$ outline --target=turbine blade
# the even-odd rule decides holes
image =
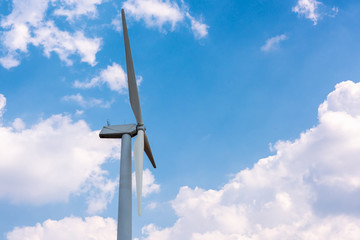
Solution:
[[[143,130],[139,130],[137,134],[137,136],[134,143],[134,160],[135,170],[136,184],[137,200],[138,214],[140,217],[141,213],[141,208],[142,188],[143,167],[144,146],[144,132]]]
[[[154,168],[156,168],[156,166],[152,153],[148,139],[146,133],[144,135],[144,148],[145,152]]]
[[[124,41],[125,45],[126,63],[127,70],[128,86],[130,103],[134,114],[138,125],[143,125],[143,123],[140,105],[138,90],[134,68],[133,63],[129,40],[125,15],[124,9],[121,10],[123,29]]]

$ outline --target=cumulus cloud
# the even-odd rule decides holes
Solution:
[[[147,25],[152,27],[155,26],[162,28],[164,24],[170,24],[172,29],[174,29],[177,23],[183,20],[184,16],[180,8],[176,2],[167,0],[163,1],[164,0],[128,0],[123,3],[123,7],[126,11],[128,13],[132,16],[137,20],[144,20]]]
[[[330,111],[333,112],[343,112],[349,114],[354,117],[355,117],[360,115],[360,88],[356,86],[360,85],[358,84],[354,85],[354,83],[350,81],[346,81],[336,85],[336,91],[329,94],[327,101],[320,105],[319,112],[320,116],[326,115],[325,114]]]
[[[20,131],[22,130],[25,129],[25,124],[21,118],[17,118],[13,121],[12,126],[15,129],[13,130]]]
[[[94,66],[96,63],[96,53],[100,50],[101,38],[90,38],[86,37],[83,31],[79,31],[72,33],[65,31],[61,31],[51,20],[47,20],[47,13],[50,0],[13,0],[12,12],[8,15],[1,18],[0,26],[4,29],[1,35],[0,42],[4,50],[2,56],[0,56],[0,64],[7,69],[18,66],[23,55],[28,52],[28,46],[31,44],[35,46],[42,47],[46,56],[49,57],[51,52],[58,54],[59,58],[67,64],[71,66],[72,62],[69,58],[70,55],[80,55],[82,61]],[[75,16],[95,11],[95,6],[101,0],[83,1],[66,0],[58,1],[52,0],[53,4],[58,3],[61,7],[54,11],[58,14],[62,13],[67,14],[68,18]],[[72,9],[67,11],[68,7]]]
[[[326,15],[332,17],[334,17],[338,12],[338,8],[334,6],[331,9],[323,4],[324,3],[314,0],[298,0],[297,5],[292,8],[292,11],[298,14],[299,15],[303,15],[304,17],[313,21],[313,24],[316,25],[318,21],[322,16]]]
[[[45,203],[67,201],[72,194],[88,193],[90,206],[89,212],[98,212],[105,206],[92,207],[94,201],[98,198],[105,199],[105,203],[110,201],[115,190],[116,183],[107,177],[107,172],[100,167],[108,158],[118,157],[120,145],[118,140],[101,140],[98,136],[98,131],[92,131],[84,120],[80,120],[74,123],[70,116],[62,115],[54,115],[41,121],[27,129],[20,118],[15,119],[11,127],[0,126],[0,198],[16,203],[45,204]]]
[[[59,220],[47,220],[42,223],[43,224],[39,223],[34,226],[28,227],[17,227],[6,235],[6,240],[22,240],[26,239],[49,240],[80,239],[112,240],[116,240],[116,221],[111,218],[104,218],[97,216],[82,219],[77,217],[70,217]]]
[[[55,15],[64,16],[66,16],[69,21],[74,20],[74,18],[84,15],[88,16],[89,17],[95,17],[97,14],[97,10],[96,5],[102,4],[102,0],[52,0],[52,3],[56,6],[61,6],[54,11]]]
[[[27,24],[31,26],[36,26],[42,22],[48,7],[49,0],[12,0],[12,12],[1,20],[1,27],[8,27],[15,26],[23,24]]]
[[[259,160],[253,167],[240,171],[226,184],[218,190],[182,187],[171,204],[178,218],[172,227],[162,228],[152,224],[144,226],[142,230],[142,240],[176,240],[180,239],[203,240],[222,239],[226,240],[291,239],[319,239],[336,240],[340,239],[357,240],[360,233],[360,204],[358,200],[360,196],[360,166],[359,162],[360,148],[360,83],[345,81],[336,85],[335,89],[319,107],[319,124],[303,132],[295,141],[280,141],[275,144],[275,154]],[[85,239],[92,237],[97,239],[110,238],[115,238],[116,225],[114,220],[94,217],[83,220],[76,218],[68,218],[58,221],[49,220],[32,227],[16,228],[7,235],[7,240],[28,239],[70,239],[74,238]],[[94,231],[104,234],[97,236]],[[102,232],[99,228],[106,230]]]
[[[317,12],[318,6],[321,3],[315,0],[299,0],[296,6],[294,7],[293,7],[292,11],[299,14],[299,15],[303,15],[307,18],[313,21],[314,25],[316,25],[319,17],[320,17],[319,13]]]
[[[88,198],[87,197],[87,202],[88,206],[87,211],[88,214],[96,214],[101,212],[106,209],[108,204],[113,200],[115,189],[118,185],[118,179],[112,180],[108,179],[105,177],[107,173],[105,171],[101,171],[103,172],[97,173],[90,178],[88,180],[88,186],[92,186],[88,190],[90,194]]]
[[[208,34],[208,30],[206,30],[210,27],[201,21],[195,19],[189,12],[189,7],[181,0],[182,5],[180,7],[176,1],[168,0],[128,0],[123,3],[123,7],[127,13],[138,21],[143,20],[148,27],[158,27],[161,31],[165,31],[165,26],[169,25],[171,31],[174,31],[175,27],[186,19],[190,19],[191,28],[196,39],[204,38]],[[115,18],[114,24],[114,25],[118,22]]]
[[[96,64],[96,53],[99,51],[101,42],[100,38],[89,39],[85,37],[83,32],[79,31],[72,34],[65,31],[61,31],[55,26],[53,22],[49,21],[45,24],[34,30],[34,37],[31,42],[33,45],[37,46],[41,45],[44,49],[45,56],[50,57],[50,53],[53,52],[57,53],[60,59],[69,65],[72,65],[72,62],[69,58],[70,55],[77,54],[81,56],[81,61],[89,64],[93,66]]]
[[[6,56],[0,57],[0,63],[4,68],[8,69],[18,66],[20,63],[20,61],[16,59],[16,56],[15,58],[14,53],[10,53]]]
[[[149,169],[145,169],[143,172],[143,181],[142,196],[145,197],[152,193],[156,193],[160,191],[160,185],[156,183],[155,184],[155,179],[153,175]],[[132,191],[134,192],[136,191],[136,187],[135,172],[133,172],[132,175]]]
[[[125,89],[127,89],[127,83],[126,74],[121,66],[116,63],[112,63],[114,64],[107,66],[107,68],[102,70],[99,75],[91,79],[90,81],[86,82],[81,82],[77,80],[74,83],[74,87],[79,88],[91,88],[99,86],[106,84],[111,90],[116,91],[120,93],[125,93]],[[138,85],[139,85],[142,79],[140,76],[137,81]]]
[[[19,50],[23,52],[27,52],[27,46],[30,41],[30,34],[28,26],[25,24],[17,24],[12,27],[10,31],[6,32],[6,34],[4,34],[4,46],[10,51],[12,51]]]
[[[4,68],[9,69],[17,66],[21,63],[21,59],[28,54],[28,47],[32,45],[43,49],[45,56],[50,57],[51,52],[57,54],[62,61],[69,65],[74,64],[70,57],[79,55],[82,62],[88,63],[92,66],[96,65],[96,54],[100,51],[101,45],[101,38],[86,36],[85,31],[80,31],[72,32],[60,30],[53,20],[59,21],[62,18],[53,18],[64,16],[71,25],[80,20],[82,16],[93,18],[97,16],[97,6],[103,3],[103,0],[12,0],[12,10],[9,15],[1,17],[0,22],[0,26],[3,30],[0,36],[0,46],[2,50],[0,57],[0,63]],[[190,20],[192,31],[197,39],[205,37],[207,33],[208,26],[204,23],[192,17],[186,7],[180,7],[175,1],[169,0],[128,0],[123,3],[123,6],[129,14],[137,20],[144,20],[147,26],[152,27],[157,27],[163,31],[165,25],[169,25],[171,30],[174,30],[177,24],[184,21],[186,14]],[[119,18],[117,17],[111,22],[118,32],[121,28]]]
[[[284,34],[283,34],[267,39],[265,43],[261,48],[262,51],[266,52],[277,49],[279,46],[280,42],[281,42],[287,39],[287,36]]]
[[[76,95],[68,95],[63,97],[62,100],[68,102],[73,102],[81,106],[81,107],[85,107],[85,108],[98,106],[104,108],[108,108],[111,106],[111,102],[104,102],[104,100],[103,99],[91,98],[85,99],[81,94],[77,93]]]
[[[6,99],[4,95],[2,94],[0,94],[0,118],[1,118],[5,110],[6,103]]]
[[[353,240],[357,239],[360,233],[360,204],[358,200],[360,196],[360,124],[360,83],[346,81],[336,85],[335,89],[319,107],[319,123],[301,134],[299,138],[294,141],[280,141],[275,144],[275,155],[261,159],[251,168],[240,171],[226,184],[218,190],[208,190],[197,188],[182,187],[177,196],[171,203],[178,218],[172,227],[161,228],[153,224],[148,225],[143,228],[143,239],[149,240],[186,239],[196,240],[205,239],[245,240],[272,239],[349,239]]]

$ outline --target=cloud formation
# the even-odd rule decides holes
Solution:
[[[178,218],[173,226],[161,228],[153,224],[148,225],[143,228],[143,236],[145,240],[216,239],[234,240],[241,239],[251,240],[264,239],[357,239],[360,233],[360,204],[358,200],[360,196],[360,128],[360,83],[355,84],[349,80],[336,85],[335,89],[319,107],[319,124],[301,134],[299,138],[294,141],[280,141],[275,144],[275,155],[259,160],[252,168],[241,171],[219,190],[207,190],[199,188],[192,189],[186,186],[181,188],[175,200],[172,201],[172,206]]]
[[[54,220],[47,220],[41,224],[39,223],[32,227],[17,227],[11,232],[6,235],[6,240],[22,240],[26,239],[49,240],[81,239],[111,240],[116,240],[116,221],[111,218],[104,218],[97,216],[84,218],[70,217],[62,219],[58,221]]]
[[[101,171],[92,175],[87,181],[88,190],[86,189],[89,193],[87,200],[88,207],[86,212],[91,215],[100,213],[107,208],[107,205],[113,200],[114,194],[119,182],[118,179],[114,180],[111,180],[106,177],[107,173],[106,171]]]
[[[28,45],[32,45],[43,48],[45,56],[49,57],[52,52],[56,53],[62,61],[69,65],[73,63],[69,57],[72,55],[80,55],[82,61],[94,66],[96,63],[96,53],[100,50],[101,42],[101,38],[91,38],[85,37],[84,31],[79,31],[72,33],[60,30],[53,21],[47,19],[47,17],[50,0],[12,0],[12,12],[8,15],[1,18],[0,26],[3,30],[0,36],[0,45],[3,49],[0,59],[0,63],[3,67],[8,69],[19,65],[23,55],[28,53]],[[59,15],[65,15],[71,19],[82,14],[88,14],[95,11],[98,0],[86,1],[64,0],[51,0],[52,6],[55,7],[55,12]]]
[[[154,176],[149,169],[145,169],[143,172],[143,179],[142,196],[145,197],[152,193],[156,193],[160,191],[160,185],[156,183],[155,184],[155,180]],[[136,192],[136,185],[135,172],[133,172],[132,175],[132,191],[135,192]]]
[[[113,140],[101,140],[98,136],[98,131],[92,131],[84,120],[73,122],[70,116],[62,115],[54,115],[41,121],[27,129],[20,118],[15,119],[11,127],[0,126],[0,198],[8,200],[13,203],[44,204],[52,202],[63,202],[68,200],[70,195],[75,194],[88,193],[89,205],[89,212],[97,212],[105,208],[107,202],[111,201],[117,183],[116,179],[107,179],[107,172],[100,167],[108,158],[118,157],[120,145],[119,141]],[[92,207],[97,198],[101,198],[105,204],[100,207]]]
[[[6,99],[4,95],[2,94],[0,94],[0,118],[1,118],[5,110],[6,103]]]
[[[104,84],[106,84],[111,90],[119,92],[121,94],[125,93],[125,91],[127,88],[127,76],[123,69],[119,64],[115,63],[111,65],[107,66],[107,68],[102,70],[101,71],[99,75],[86,82],[82,82],[77,80],[74,83],[74,87],[77,88],[82,88],[84,89],[89,88],[98,87]],[[137,82],[138,86],[139,86],[142,80],[142,76],[138,76]]]
[[[103,99],[91,98],[86,99],[80,94],[78,93],[74,95],[68,95],[63,97],[62,100],[68,102],[73,102],[85,108],[98,106],[99,107],[104,108],[108,108],[111,106],[111,102],[104,102],[104,100]]]
[[[9,69],[18,66],[21,62],[22,58],[28,54],[28,47],[31,45],[42,48],[46,57],[50,57],[51,53],[57,54],[62,61],[69,65],[73,64],[73,56],[79,55],[82,61],[93,66],[97,64],[96,59],[96,55],[100,50],[103,39],[96,37],[87,37],[84,30],[72,32],[61,30],[55,23],[64,20],[71,24],[83,20],[83,17],[89,18],[93,18],[97,17],[97,6],[103,3],[103,0],[12,0],[12,9],[11,13],[0,18],[0,26],[2,29],[0,36],[0,46],[1,50],[0,63],[4,68]],[[169,25],[172,32],[178,23],[182,22],[186,19],[190,20],[191,28],[194,34],[195,38],[200,39],[207,36],[209,26],[190,15],[189,9],[183,1],[181,7],[174,1],[170,0],[128,0],[122,3],[128,14],[137,20],[143,20],[148,27],[157,27],[161,30],[165,29],[164,25]],[[112,23],[119,32],[120,24],[119,18],[115,18]]]
[[[65,16],[69,21],[73,21],[76,18],[81,16],[94,17],[97,15],[97,8],[96,6],[101,4],[104,0],[51,0],[52,4],[56,6],[59,6],[54,12],[55,15],[61,16]]]
[[[17,118],[13,121],[12,126],[15,131],[20,131],[24,129],[25,129],[25,124],[21,118]]]
[[[208,30],[209,26],[205,24],[200,21],[197,20],[193,17],[187,12],[186,11],[186,15],[189,20],[190,20],[191,24],[191,28],[196,39],[200,39],[206,37],[208,34]]]
[[[150,224],[143,227],[142,231],[144,240],[177,240],[188,239],[192,240],[213,239],[235,240],[284,239],[320,239],[335,240],[339,239],[356,240],[360,234],[360,204],[358,200],[360,196],[360,166],[359,162],[360,148],[360,83],[345,81],[336,85],[335,89],[319,107],[319,123],[301,134],[295,141],[279,141],[274,146],[275,154],[260,160],[251,168],[240,171],[226,184],[217,190],[206,190],[197,187],[193,189],[185,186],[180,189],[178,194],[171,204],[178,218],[172,227],[163,228]],[[33,227],[16,228],[7,235],[7,240],[13,240],[29,238],[42,240],[80,238],[85,239],[91,236],[99,240],[104,236],[110,239],[115,238],[115,220],[94,217],[83,220],[76,218],[68,218],[58,221],[48,220]],[[102,236],[94,235],[94,228]]]
[[[177,23],[183,20],[184,17],[182,13],[180,8],[176,2],[167,0],[166,1],[160,0],[128,0],[123,3],[123,7],[127,13],[134,17],[138,21],[142,19],[145,21],[146,25],[151,27],[156,26],[162,28],[164,24],[170,24],[172,29],[174,29]]]
[[[297,6],[293,7],[292,11],[299,14],[299,15],[303,15],[307,18],[313,21],[314,25],[316,25],[318,20],[320,16],[317,10],[318,9],[318,5],[321,4],[321,3],[315,0],[298,0]]]
[[[55,26],[53,22],[49,21],[40,27],[33,31],[34,36],[31,40],[31,43],[35,46],[43,46],[45,56],[49,58],[52,51],[59,55],[59,58],[68,65],[72,65],[74,63],[68,57],[74,54],[78,54],[81,58],[81,61],[89,64],[92,66],[96,65],[96,53],[100,50],[101,40],[100,38],[96,38],[92,39],[85,37],[83,31],[78,31],[72,34],[65,31],[61,31]]]
[[[277,49],[279,46],[280,42],[281,42],[287,39],[287,36],[285,34],[281,34],[271,38],[267,39],[265,43],[261,48],[262,51],[266,52]]]
[[[324,3],[314,0],[298,0],[297,5],[292,8],[292,11],[296,13],[301,16],[302,15],[306,18],[312,20],[314,25],[317,25],[318,20],[324,15],[328,16],[333,17],[338,13],[338,8],[334,6],[331,9],[323,4]]]
[[[138,21],[143,20],[148,27],[156,27],[163,31],[164,31],[166,25],[170,25],[170,30],[173,31],[178,24],[185,21],[185,19],[191,20],[190,21],[191,28],[196,39],[200,39],[206,37],[208,33],[209,26],[199,20],[197,20],[190,14],[189,7],[181,0],[182,5],[180,7],[176,1],[168,0],[128,0],[123,3],[123,7],[127,13]],[[116,19],[114,23],[117,23]]]

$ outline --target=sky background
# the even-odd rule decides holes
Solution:
[[[220,1],[130,0],[122,1],[100,0],[1,0],[0,5],[0,239],[13,240],[116,239],[116,229],[120,148],[121,140],[99,139],[98,132],[108,121],[112,124],[136,123],[128,101],[125,58],[120,13],[121,8],[125,9],[144,122],[158,169],[152,169],[150,162],[144,157],[143,216],[137,217],[136,199],[133,193],[133,239],[182,240],[335,239],[357,239],[360,234],[360,92],[360,44],[360,2],[355,0],[340,1],[336,0],[226,0]]]

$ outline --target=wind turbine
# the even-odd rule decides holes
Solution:
[[[137,136],[134,142],[134,160],[136,180],[137,204],[139,217],[141,213],[142,181],[143,171],[143,156],[144,150],[155,169],[156,167],[147,136],[145,132],[146,130],[143,122],[136,79],[131,52],[127,28],[124,9],[121,10],[125,49],[127,72],[129,97],[131,106],[136,119],[137,124],[113,125],[104,126],[99,134],[100,138],[122,138],[121,147],[120,174],[119,193],[118,218],[117,240],[132,240],[132,201],[131,154],[131,138]]]

